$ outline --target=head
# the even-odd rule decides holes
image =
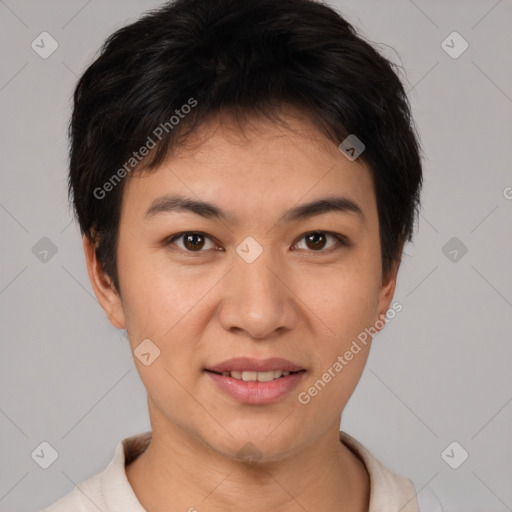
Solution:
[[[353,343],[364,330],[377,324],[377,332],[391,303],[404,244],[412,239],[422,177],[419,146],[405,93],[394,65],[378,53],[348,22],[326,5],[310,0],[178,0],[150,13],[111,35],[76,87],[71,125],[70,194],[82,233],[89,275],[97,298],[114,326],[126,329],[140,375],[147,391],[153,428],[178,427],[219,453],[234,456],[250,440],[266,458],[279,458],[316,440],[338,420],[363,371],[371,341]],[[285,358],[303,369],[295,391],[271,403],[241,403],[219,390],[209,377],[211,367],[235,357]],[[364,151],[352,160],[338,148],[341,143],[354,134],[364,145]],[[137,347],[149,338],[150,347],[148,366],[137,357]],[[338,359],[349,350],[354,355],[344,364]],[[288,413],[291,418],[276,428]]]

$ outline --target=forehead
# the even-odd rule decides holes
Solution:
[[[143,218],[152,206],[166,195],[177,194],[196,200],[221,206],[227,212],[234,212],[230,220],[234,222],[243,218],[257,220],[254,216],[263,211],[288,211],[292,205],[310,202],[316,198],[331,196],[341,196],[360,206],[366,216],[371,217],[375,209],[375,199],[371,174],[365,163],[360,160],[351,161],[338,149],[337,145],[322,134],[306,119],[293,114],[283,116],[286,126],[263,117],[251,117],[242,125],[230,115],[219,115],[204,122],[187,139],[185,143],[172,150],[161,165],[151,170],[132,174],[125,185],[122,213],[136,214],[138,218]]]

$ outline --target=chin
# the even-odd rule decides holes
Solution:
[[[297,446],[296,438],[289,432],[282,429],[279,433],[274,429],[274,425],[265,430],[254,431],[252,428],[249,433],[245,428],[243,433],[237,433],[232,430],[228,430],[231,436],[224,431],[221,438],[203,440],[214,450],[222,456],[230,459],[251,464],[259,464],[275,462],[283,460],[291,454]]]

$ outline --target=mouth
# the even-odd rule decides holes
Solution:
[[[299,383],[306,372],[305,368],[281,358],[275,358],[260,360],[249,358],[236,358],[204,369],[204,371],[219,390],[235,399],[236,401],[247,404],[260,405],[274,403],[288,395]]]
[[[293,374],[304,372],[306,371],[303,369],[297,371],[275,370],[265,371],[261,372],[245,370],[241,371],[231,371],[217,372],[206,369],[205,371],[226,377],[230,377],[237,380],[241,380],[247,382],[267,382],[283,378]]]
[[[238,357],[207,367],[204,370],[223,375],[227,373],[232,374],[234,378],[242,379],[242,375],[238,374],[244,374],[252,380],[256,380],[254,374],[267,374],[262,377],[270,380],[271,372],[276,372],[276,379],[282,376],[277,374],[277,372],[284,372],[293,373],[304,370],[305,368],[286,359],[276,357],[264,359],[258,359],[247,357]]]

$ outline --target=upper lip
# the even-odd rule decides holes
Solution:
[[[234,371],[250,371],[263,372],[277,370],[281,370],[290,372],[294,372],[304,370],[304,368],[285,359],[281,358],[256,359],[245,357],[241,357],[224,361],[218,364],[204,368],[207,370],[219,373]]]

